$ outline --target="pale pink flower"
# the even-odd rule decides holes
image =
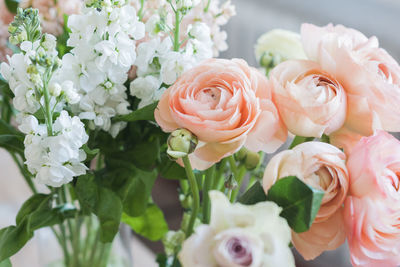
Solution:
[[[7,55],[11,55],[12,51],[7,47],[7,43],[9,36],[8,29],[8,25],[13,19],[14,15],[8,11],[8,8],[6,7],[5,0],[0,0],[0,62],[5,61]]]
[[[377,131],[373,136],[367,137],[363,137],[352,150],[349,155],[347,165],[350,177],[349,196],[345,203],[345,211],[344,216],[346,223],[347,236],[351,254],[351,259],[354,266],[381,266],[394,267],[400,265],[400,195],[399,190],[400,184],[399,180],[400,168],[400,142],[395,138],[389,134],[383,131]]]
[[[303,233],[298,233],[292,232],[292,242],[301,255],[307,260],[313,259],[326,250],[333,250],[339,247],[345,240],[344,222],[342,216],[342,205],[347,195],[348,187],[348,174],[345,162],[346,157],[344,153],[337,148],[327,143],[315,142],[306,142],[295,147],[291,150],[287,150],[277,154],[270,160],[265,171],[263,181],[263,186],[266,193],[275,182],[280,179],[289,176],[296,176],[305,183],[314,188],[323,191],[324,193],[320,209],[310,229]]]
[[[340,83],[332,76],[323,70],[320,65],[312,61],[304,60],[289,60],[280,64],[272,71],[270,75],[273,91],[273,97],[284,122],[291,133],[301,136],[314,137],[321,137],[324,133],[328,135],[341,128],[345,120],[346,112],[346,94]]]
[[[230,60],[220,59],[209,59],[183,74],[176,83],[165,91],[155,111],[155,117],[157,122],[165,132],[171,132],[178,128],[186,128],[198,137],[200,144],[194,153],[189,156],[196,169],[205,169],[223,158],[236,152],[244,145],[251,150],[269,152],[273,152],[284,143],[287,137],[287,131],[279,117],[278,112],[271,98],[271,91],[266,77],[257,70],[248,66],[245,61],[237,59]]]
[[[319,27],[303,23],[301,33],[305,52],[310,59],[319,63],[323,69],[337,79],[346,91],[348,108],[346,118],[345,125],[349,130],[364,136],[369,136],[377,129],[395,132],[400,131],[400,110],[398,106],[400,102],[400,66],[384,49],[380,48],[376,37],[368,38],[356,30],[345,27],[341,25],[334,26],[330,24],[324,27]]]

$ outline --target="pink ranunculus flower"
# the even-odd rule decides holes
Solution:
[[[328,135],[341,128],[345,120],[347,103],[345,91],[341,85],[336,81],[334,77],[322,70],[321,66],[312,61],[304,60],[290,60],[282,63],[272,70],[270,77],[273,90],[273,97],[281,116],[289,131],[296,135],[311,137],[321,137],[324,133]]]
[[[11,55],[12,51],[7,47],[7,42],[9,37],[8,28],[8,24],[12,22],[14,16],[13,14],[9,12],[8,8],[6,6],[5,0],[0,0],[0,62],[6,61],[6,57],[7,55]]]
[[[373,136],[367,137],[363,137],[352,150],[349,155],[347,165],[350,177],[349,196],[345,203],[345,209],[344,216],[346,224],[346,231],[351,254],[351,259],[354,266],[381,266],[394,267],[400,265],[400,195],[399,188],[400,184],[399,180],[400,168],[400,142],[389,134],[383,131],[377,131]]]
[[[165,132],[171,132],[178,128],[186,128],[198,137],[200,143],[194,153],[190,155],[190,160],[196,169],[205,169],[223,158],[236,152],[244,145],[249,149],[255,151],[273,152],[284,143],[287,137],[287,131],[280,118],[271,96],[271,91],[266,77],[257,70],[248,66],[245,61],[238,59],[229,60],[221,59],[209,59],[183,74],[174,85],[165,91],[155,111],[155,117],[157,122]]]
[[[376,37],[368,38],[358,31],[340,25],[334,26],[330,24],[324,27],[319,27],[309,24],[303,24],[301,32],[304,49],[309,58],[319,63],[323,69],[335,77],[346,91],[348,107],[345,124],[348,129],[360,135],[369,136],[377,129],[382,129],[387,131],[396,132],[400,131],[400,110],[397,105],[400,101],[400,66],[384,49],[380,48]]]
[[[287,150],[279,153],[272,158],[265,171],[263,181],[263,186],[266,193],[269,189],[278,179],[290,176],[296,176],[308,185],[325,192],[320,209],[310,229],[303,233],[292,233],[292,242],[301,255],[307,260],[313,259],[321,254],[324,250],[333,250],[339,247],[345,240],[345,233],[344,222],[342,216],[342,205],[347,195],[349,179],[345,161],[346,157],[344,153],[337,148],[329,144],[320,142],[306,142],[295,147],[291,150]]]

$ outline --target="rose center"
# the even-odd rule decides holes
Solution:
[[[250,266],[252,263],[252,256],[251,251],[248,247],[248,245],[246,241],[235,237],[235,238],[230,239],[227,243],[227,249],[232,258],[234,262],[241,265],[242,266]]]
[[[199,102],[207,104],[213,109],[217,106],[220,101],[221,96],[221,92],[220,89],[210,87],[212,88],[205,88],[199,92],[197,96],[196,97]]]

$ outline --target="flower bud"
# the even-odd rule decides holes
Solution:
[[[224,185],[226,189],[232,190],[236,189],[238,185],[235,178],[233,174],[229,175],[225,181]]]
[[[260,161],[260,155],[258,153],[250,151],[248,151],[246,158],[244,162],[246,169],[251,170],[255,169],[258,165]]]
[[[177,230],[179,231],[168,231],[167,233],[162,240],[167,256],[173,256],[176,252],[176,251],[181,245],[185,239],[185,233],[181,230]]]
[[[198,140],[196,136],[189,131],[185,129],[181,128],[176,130],[171,133],[168,139],[167,144],[168,142],[168,147],[167,154],[173,159],[177,159],[182,158],[186,156],[194,151],[198,143]]]
[[[184,209],[188,209],[192,207],[192,202],[193,200],[191,195],[187,195],[181,194],[179,196],[180,203],[181,201],[181,205]]]
[[[57,83],[54,83],[49,86],[49,91],[52,96],[58,97],[61,93],[62,89],[61,85]]]
[[[238,152],[234,154],[236,160],[239,161],[245,160],[245,159],[247,155],[248,150],[244,147],[242,147]]]

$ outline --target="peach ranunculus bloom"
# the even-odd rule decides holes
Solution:
[[[276,151],[287,139],[287,131],[279,116],[277,109],[271,99],[271,92],[267,78],[254,68],[248,66],[245,61],[238,59],[227,60],[223,59],[209,59],[183,74],[176,83],[164,92],[155,112],[155,117],[157,122],[165,132],[171,132],[178,128],[186,128],[198,137],[199,143],[195,152],[189,156],[195,169],[205,169],[224,158],[236,152],[244,145],[252,151],[263,151],[269,153]]]
[[[349,155],[347,163],[350,178],[349,195],[345,203],[344,216],[346,224],[346,229],[348,241],[350,249],[351,259],[353,266],[377,266],[394,267],[400,265],[400,191],[399,193],[400,182],[399,178],[400,172],[400,142],[395,138],[389,134],[383,131],[377,131],[373,136],[367,137],[363,137],[353,149]]]
[[[7,46],[7,42],[9,37],[8,28],[8,24],[12,22],[14,15],[8,11],[8,9],[6,6],[5,0],[0,0],[0,62],[2,62],[6,60],[6,56],[11,54],[12,52]]]
[[[368,38],[358,31],[340,25],[334,26],[330,24],[324,27],[319,27],[309,24],[303,24],[301,30],[302,39],[305,52],[310,59],[319,63],[324,70],[336,78],[346,91],[348,108],[345,122],[346,134],[339,134],[330,139],[333,144],[343,144],[348,140],[344,137],[353,131],[355,136],[370,136],[377,128],[392,132],[400,132],[400,110],[398,106],[400,102],[400,66],[384,49],[380,48],[376,37]],[[338,140],[341,136],[344,140]]]
[[[282,63],[273,69],[270,75],[273,91],[273,98],[276,104],[280,114],[289,131],[296,135],[310,137],[321,137],[323,133],[328,135],[341,128],[345,120],[346,114],[346,94],[340,84],[336,81],[334,77],[327,73],[315,62],[306,60],[290,60]]]
[[[320,209],[310,229],[303,233],[298,233],[292,232],[292,242],[301,255],[307,260],[313,259],[321,254],[324,250],[334,250],[344,243],[345,239],[345,234],[344,223],[342,215],[342,206],[347,194],[349,182],[348,172],[345,163],[346,156],[341,150],[329,144],[320,142],[307,142],[296,146],[291,150],[287,150],[279,153],[272,158],[265,171],[263,181],[263,186],[266,193],[269,189],[278,179],[290,176],[296,176],[308,185],[325,192]]]

